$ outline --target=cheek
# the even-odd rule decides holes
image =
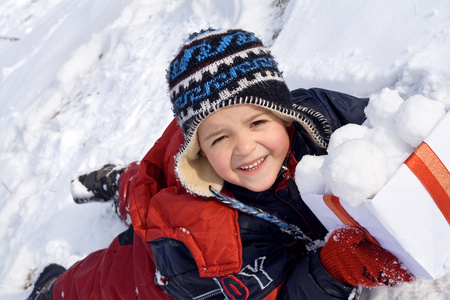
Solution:
[[[284,131],[280,131],[279,134],[274,134],[273,136],[279,137],[277,138],[268,139],[268,143],[267,143],[272,150],[274,152],[279,154],[280,155],[285,156],[289,150],[290,142],[289,138],[288,133]]]
[[[215,152],[211,153],[208,153],[207,158],[209,162],[218,175],[220,176],[229,169],[230,161],[230,159],[226,152]]]

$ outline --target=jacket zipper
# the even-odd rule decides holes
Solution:
[[[288,186],[290,192],[293,199],[294,200],[298,200],[301,198],[296,184],[294,180],[294,177],[288,168],[284,163],[281,168],[282,170],[283,177],[286,179]]]
[[[196,300],[204,300],[209,299],[216,296],[221,295],[223,295],[222,291],[219,289],[218,289],[206,293],[202,295],[200,295],[191,299]]]

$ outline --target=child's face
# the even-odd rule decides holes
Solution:
[[[287,128],[290,124],[280,119],[268,110],[254,105],[245,104],[227,107],[215,112],[202,121],[198,129],[198,137],[202,154],[206,157],[218,175],[226,181],[246,188],[252,191],[258,192],[266,190],[272,186],[275,181],[288,152],[290,143]]]

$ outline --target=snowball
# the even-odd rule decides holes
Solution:
[[[382,151],[376,146],[367,141],[360,139],[355,139],[346,142],[334,149],[325,159],[321,171],[327,184],[334,195],[353,206],[357,206],[365,200],[374,196],[381,188],[387,180],[387,171],[385,158]]]
[[[386,88],[382,90],[380,94],[372,98],[366,110],[371,128],[363,125],[349,124],[338,129],[331,135],[329,145],[327,149],[328,155],[319,157],[311,156],[305,156],[298,165],[296,172],[296,180],[300,193],[333,194],[354,207],[367,199],[373,198],[395,172],[446,113],[445,104],[417,95],[403,101],[397,92]]]
[[[318,194],[325,194],[325,182],[322,173],[320,172],[320,168],[323,164],[325,156],[319,156],[305,155],[300,161],[297,165],[295,173],[295,178],[298,189],[301,194],[307,193]]]
[[[432,130],[436,126],[438,122],[446,113],[445,105],[443,103],[426,98],[420,95],[416,95],[407,99],[400,107],[395,118],[397,131],[402,139],[413,147],[417,147]]]
[[[379,147],[383,152],[387,162],[388,177],[391,177],[393,174],[414,150],[415,149],[401,139],[395,128],[395,124],[390,122],[384,121],[386,122],[381,122],[378,126],[374,127],[370,132],[367,140],[373,144]]]
[[[394,123],[388,122],[382,122],[377,126],[373,128],[368,136],[368,140],[372,143],[378,146],[382,149],[386,156],[394,156],[402,153],[409,152],[411,153],[414,149],[408,144],[402,140],[396,130]]]
[[[355,139],[360,139],[366,137],[370,129],[367,127],[355,124],[348,124],[341,127],[334,131],[330,138],[329,144],[327,150],[329,152],[343,143],[350,140]]]
[[[370,124],[372,127],[376,126],[382,122],[387,121],[394,122],[396,113],[401,105],[404,101],[400,96],[396,90],[390,90],[389,88],[385,88],[377,95],[371,97],[369,102],[367,106],[364,111]]]

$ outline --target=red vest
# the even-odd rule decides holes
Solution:
[[[221,276],[240,271],[242,263],[242,249],[236,211],[227,206],[215,201],[206,201],[187,192],[176,178],[174,167],[174,158],[184,140],[181,131],[174,120],[161,137],[143,159],[139,170],[130,189],[130,213],[135,232],[146,241],[150,241],[160,238],[171,238],[181,241],[188,247],[194,258],[201,276],[204,277]]]

